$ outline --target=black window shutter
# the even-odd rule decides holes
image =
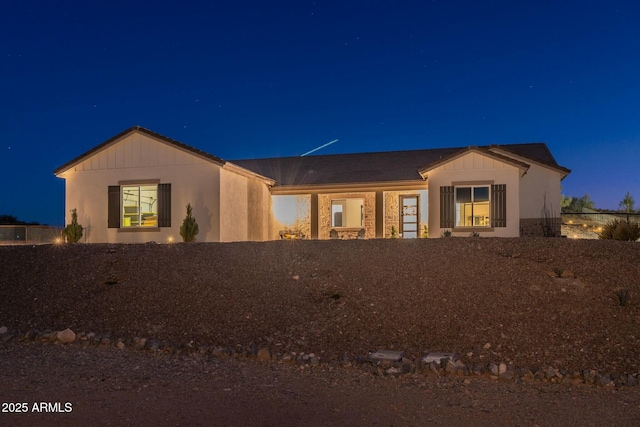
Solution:
[[[491,206],[491,223],[492,227],[506,227],[506,184],[497,184],[491,186],[492,195]]]
[[[454,186],[440,186],[440,228],[454,228],[455,222],[455,209]]]
[[[120,186],[108,186],[108,228],[120,228]]]
[[[171,227],[171,183],[162,183],[158,185],[158,227]]]

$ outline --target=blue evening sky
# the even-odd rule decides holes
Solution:
[[[640,147],[640,3],[635,1],[348,1],[98,1],[11,0],[0,5],[0,179],[4,183],[0,199],[0,214],[11,214],[22,220],[61,225],[64,221],[64,181],[52,175],[55,168],[133,125],[139,125],[226,159],[298,155],[337,138],[339,142],[321,150],[319,154],[412,149],[546,141],[559,164],[574,170],[563,182],[563,193],[574,196],[590,195],[597,207],[615,209],[628,190],[640,205],[640,174],[637,169]]]

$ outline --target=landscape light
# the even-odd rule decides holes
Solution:
[[[167,239],[167,243],[172,243],[174,239],[173,240],[173,236],[168,236]]]

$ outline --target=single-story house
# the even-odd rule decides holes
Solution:
[[[440,237],[446,230],[454,236],[469,236],[472,232],[485,236],[510,237],[560,234],[560,183],[571,171],[558,165],[545,143],[533,143],[399,151],[237,160],[228,161],[136,125],[126,130],[56,169],[54,173],[65,180],[66,223],[70,223],[71,211],[76,208],[79,223],[85,228],[84,242],[134,242],[180,240],[179,230],[190,203],[199,226],[198,242],[260,241],[292,237],[318,239],[341,238],[405,238]]]

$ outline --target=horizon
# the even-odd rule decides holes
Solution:
[[[558,164],[573,171],[562,183],[564,195],[574,197],[589,195],[599,209],[615,210],[627,192],[640,199],[640,174],[636,173],[640,135],[640,78],[640,39],[637,35],[640,5],[630,1],[548,4],[497,1],[487,4],[468,1],[438,2],[280,2],[273,4],[244,0],[233,4],[197,1],[181,7],[161,2],[61,5],[40,1],[3,5],[0,62],[5,78],[0,85],[2,109],[0,178],[7,183],[0,205],[0,215],[13,215],[22,221],[64,226],[64,180],[54,177],[53,170],[136,124],[226,160],[298,156],[334,140],[338,141],[311,154],[319,155],[545,142]]]

